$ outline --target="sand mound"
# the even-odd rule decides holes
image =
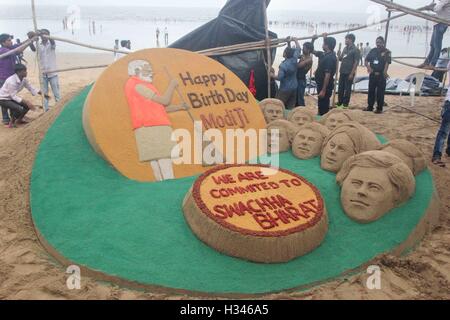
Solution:
[[[0,285],[0,299],[180,299],[184,297],[137,292],[98,282],[82,276],[82,290],[69,291],[66,286],[67,275],[62,267],[53,261],[40,245],[35,235],[30,215],[29,196],[29,183],[36,151],[40,142],[66,102],[81,89],[81,84],[70,93],[66,93],[67,98],[50,112],[41,116],[36,112],[29,115],[34,121],[27,125],[13,130],[0,128]],[[427,236],[414,252],[404,257],[383,256],[373,262],[382,269],[382,290],[366,290],[367,273],[336,280],[303,293],[286,293],[266,296],[275,299],[427,299],[450,299],[450,169],[442,169],[431,166],[436,185],[443,204],[439,225],[433,233]],[[366,126],[389,139],[400,138],[409,140],[415,144],[430,158],[437,127],[429,120],[395,107],[380,116],[355,111]],[[437,119],[439,118],[441,99],[435,98],[418,98],[415,110]],[[408,98],[388,96],[389,109],[401,103],[408,103]],[[353,100],[360,110],[364,107],[367,97],[363,95],[356,95]],[[311,99],[307,105],[314,105],[315,101]]]

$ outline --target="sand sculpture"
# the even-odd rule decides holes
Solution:
[[[318,123],[314,122],[305,125],[300,128],[296,135],[292,144],[292,151],[295,156],[300,159],[304,160],[313,158],[319,156],[321,152],[323,143],[330,133],[330,131],[324,126]]]
[[[395,139],[380,147],[380,150],[396,155],[398,157],[406,163],[413,173],[416,176],[426,169],[427,166],[424,154],[420,151],[418,147],[412,143],[406,140],[400,139]]]
[[[269,98],[262,100],[259,104],[261,109],[264,115],[266,123],[268,124],[276,120],[286,119],[285,118],[285,108],[284,104],[281,100]]]
[[[290,148],[296,134],[300,128],[294,124],[286,120],[276,120],[267,125],[268,152],[273,154],[287,152]]]
[[[355,121],[355,120],[350,111],[346,110],[338,109],[334,109],[330,111],[330,112],[323,116],[319,122],[324,125],[330,130],[332,131],[333,130],[337,127],[348,122],[352,122]]]
[[[378,149],[381,145],[375,134],[365,127],[356,122],[347,122],[347,123],[338,127],[326,138],[322,147],[321,160],[321,166],[324,170],[337,173],[341,168],[345,161],[352,156],[363,152]]]
[[[170,179],[174,179],[171,153],[176,144],[171,138],[173,132],[168,113],[180,111],[189,108],[186,104],[177,106],[171,104],[175,90],[179,85],[176,80],[171,81],[164,95],[161,96],[156,88],[153,84],[153,69],[149,62],[142,60],[134,60],[129,63],[128,68],[128,72],[130,77],[126,84],[125,90],[134,130],[139,157],[139,162],[149,162],[156,180],[161,181]]]
[[[409,167],[395,155],[382,151],[370,151],[353,156],[346,161],[338,174],[336,179],[338,184],[342,187],[341,194],[341,204],[346,214],[351,218],[361,223],[369,223],[379,219],[393,209],[408,201],[413,195],[415,191],[415,179]]]
[[[133,180],[148,182],[199,175],[209,169],[205,164],[202,153],[205,143],[194,139],[202,139],[202,134],[211,129],[219,130],[225,138],[227,129],[258,130],[267,129],[264,116],[257,102],[246,86],[237,76],[215,60],[189,51],[166,49],[148,49],[132,53],[114,63],[103,72],[90,91],[83,110],[83,124],[87,138],[95,151],[124,176]],[[170,134],[181,131],[189,133],[187,140],[184,136],[173,141],[169,140]],[[245,148],[245,161],[255,158],[247,144]],[[183,148],[177,149],[183,142]],[[264,150],[258,150],[260,156]],[[178,144],[177,148],[173,149],[174,144]],[[200,146],[200,153],[195,147]],[[200,124],[194,128],[194,123]]]
[[[297,107],[290,112],[288,116],[288,120],[301,127],[302,126],[310,123],[315,121],[315,115],[311,112],[303,107]]]
[[[184,215],[191,229],[198,238],[216,250],[231,256],[259,263],[278,263],[287,262],[313,250],[321,244],[328,229],[328,220],[324,202],[317,188],[303,178],[284,169],[279,170],[257,165],[225,165],[214,168],[202,175],[187,194],[183,204]]]

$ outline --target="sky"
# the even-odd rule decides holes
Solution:
[[[97,6],[113,6],[162,6],[166,7],[170,6],[181,7],[222,7],[226,0],[136,0],[98,0],[94,1],[90,0],[35,0],[36,5],[60,5],[62,6],[77,5],[83,6],[95,4]],[[375,4],[367,0],[313,0],[271,0],[270,9],[292,9],[308,11],[319,11],[324,10],[330,12],[334,11],[345,12],[344,11],[365,13],[369,6]],[[432,2],[430,0],[395,0],[396,3],[405,5],[414,8],[424,6]],[[31,0],[0,0],[0,6],[5,5],[29,5]]]

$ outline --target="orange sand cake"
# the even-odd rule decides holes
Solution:
[[[217,167],[202,175],[194,184],[185,199],[183,209],[185,217],[193,232],[204,242],[215,249],[226,254],[251,261],[265,263],[277,263],[286,262],[306,254],[319,246],[323,240],[328,229],[328,221],[324,202],[317,188],[305,179],[284,169],[276,169],[260,165],[226,165]]]

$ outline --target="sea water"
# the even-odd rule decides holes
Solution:
[[[170,44],[217,16],[220,8],[201,8],[121,7],[99,7],[85,6],[78,7],[56,6],[39,6],[37,9],[38,27],[51,30],[52,35],[98,46],[112,48],[115,40],[131,40],[132,50],[164,46],[164,31],[167,27]],[[296,10],[269,10],[270,29],[280,37],[295,36],[300,37],[349,28],[353,24],[366,24],[370,18],[370,14],[364,12],[358,13],[349,13],[311,12]],[[393,56],[425,56],[428,50],[433,24],[434,23],[408,16],[392,22],[388,43],[388,48],[393,52]],[[26,39],[26,33],[33,29],[30,6],[0,6],[0,33],[9,33],[22,40]],[[364,43],[369,42],[373,48],[376,37],[385,35],[384,24],[382,28],[376,27],[354,32],[357,38],[357,43]],[[93,52],[93,50],[65,43],[58,43],[59,52]],[[63,20],[67,15],[70,19],[76,16],[73,29],[69,22],[69,30],[64,30]],[[404,31],[410,26],[414,26],[422,30],[413,32]],[[338,42],[344,43],[345,34],[336,36]],[[157,27],[161,31],[158,44],[156,40]],[[444,46],[450,46],[450,42],[445,39]],[[95,35],[92,25],[95,20]],[[323,42],[318,39],[318,47]],[[278,50],[280,56],[282,50]]]

